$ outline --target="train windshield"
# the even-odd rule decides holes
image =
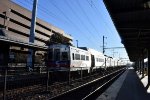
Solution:
[[[55,49],[54,52],[54,60],[59,61],[60,61],[60,49]]]
[[[62,61],[60,60],[64,61],[69,60],[69,57],[68,52],[60,52],[60,49],[49,49],[48,59],[52,61]]]
[[[62,55],[61,60],[64,60],[62,61],[67,60],[68,60],[68,53],[66,52],[62,52]]]
[[[49,60],[53,60],[53,51],[54,50],[50,49],[48,54],[48,58]]]

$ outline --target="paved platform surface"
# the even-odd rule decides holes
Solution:
[[[126,77],[126,75],[127,75],[129,70],[126,70],[113,84],[103,93],[95,100],[115,100],[122,85]]]
[[[96,100],[150,100],[150,93],[147,93],[147,87],[146,87],[142,84],[141,80],[138,76],[136,72],[135,73],[134,69],[130,68],[128,69],[113,83],[103,94],[99,96]]]
[[[126,79],[125,79],[123,84],[121,88],[120,89],[120,90],[116,98],[116,100],[150,100],[150,94],[148,93],[147,92],[147,88],[143,86],[143,85],[139,78],[134,70],[135,69],[128,69],[129,71],[126,77]]]

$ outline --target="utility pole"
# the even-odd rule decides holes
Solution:
[[[107,40],[107,37],[103,36],[103,55],[105,52],[105,44],[104,46],[105,42],[105,37]]]
[[[31,25],[30,32],[29,41],[30,43],[34,43],[35,33],[36,19],[37,5],[38,0],[34,0],[32,12],[32,16]],[[32,50],[34,49],[29,49],[30,54],[28,55],[27,62],[27,66],[30,72],[30,69],[33,69],[34,65],[34,59],[35,51]]]

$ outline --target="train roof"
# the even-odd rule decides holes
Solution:
[[[58,46],[63,47],[69,47],[71,45],[61,44],[52,44],[48,46],[50,47],[54,47]]]
[[[88,52],[88,48],[86,47],[77,47],[84,50],[87,50]]]
[[[85,51],[83,52],[88,52],[88,50],[80,48],[78,48],[74,46],[63,44],[52,44],[48,47],[51,48],[58,48],[56,47],[63,48],[71,48],[76,50]]]
[[[95,55],[100,54],[98,55],[104,56],[103,53],[100,52],[90,48],[84,47],[78,47],[81,49],[89,51],[91,54]]]

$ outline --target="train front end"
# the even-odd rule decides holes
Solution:
[[[57,44],[53,44],[55,45],[50,45],[48,50],[47,65],[48,69],[51,70],[55,71],[56,70],[62,71],[69,70],[70,66],[70,62],[69,58],[70,60],[69,50],[69,46],[67,45]]]

